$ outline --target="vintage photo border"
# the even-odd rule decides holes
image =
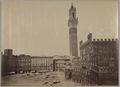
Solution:
[[[0,0],[0,52],[1,52],[2,46],[2,38],[3,40],[2,35],[2,26],[1,15],[2,5],[2,1],[4,0]],[[120,23],[119,25],[120,21],[120,0],[118,0],[118,32],[119,44],[120,42]],[[120,58],[119,60],[119,85],[120,83]],[[108,87],[119,87],[120,85],[118,86],[105,86]],[[0,82],[1,80],[1,71],[0,73]],[[1,53],[0,54],[0,63],[1,61]],[[85,87],[83,86],[75,86],[78,87]],[[0,72],[1,70],[1,63],[0,65]],[[68,87],[66,86],[59,86],[62,87]],[[120,56],[120,50],[119,52],[119,58]],[[10,87],[8,86],[2,86],[5,87]],[[21,87],[19,86],[13,86],[16,87]],[[37,86],[31,86],[34,87],[39,87]],[[119,50],[120,48],[120,43],[119,45]],[[30,87],[28,86],[24,86],[25,87]],[[45,87],[43,86],[38,86],[41,87]],[[101,87],[105,87],[103,86],[98,86]],[[93,87],[95,86],[91,86],[89,87]],[[53,86],[56,87],[58,86]],[[73,87],[72,85],[71,87]],[[108,0],[108,1],[109,1],[110,0]],[[12,87],[12,86],[11,85],[11,87]],[[22,87],[23,87],[23,86],[22,86]]]

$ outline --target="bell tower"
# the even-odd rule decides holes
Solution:
[[[76,8],[72,5],[74,4],[72,4],[69,10],[69,18],[68,22],[69,32],[69,43],[70,51],[70,55],[76,57],[78,56],[78,51],[77,38],[77,30],[78,18],[76,18]]]

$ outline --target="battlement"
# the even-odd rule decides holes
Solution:
[[[119,39],[115,39],[111,38],[113,39],[108,38],[104,38],[103,40],[103,38],[99,39],[96,38],[95,40],[95,38],[91,41],[117,41]]]
[[[117,42],[119,40],[116,38],[117,39],[113,38],[100,38],[102,39],[96,38],[92,38],[92,33],[89,33],[87,37],[88,39],[88,40],[84,42],[81,40],[80,43],[81,46],[86,44],[90,42]]]

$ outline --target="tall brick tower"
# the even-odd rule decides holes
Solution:
[[[70,50],[70,55],[76,57],[78,56],[78,52],[77,39],[77,30],[78,18],[76,18],[76,9],[73,5],[72,3],[70,10],[69,8],[69,18],[68,22],[69,32],[69,36]]]

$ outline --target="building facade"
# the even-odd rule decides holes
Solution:
[[[118,40],[114,39],[92,39],[92,35],[91,32],[88,36],[88,40],[85,42],[80,41],[80,59],[73,59],[73,66],[74,68],[72,72],[72,79],[77,82],[82,84],[83,85],[117,85],[118,83]]]
[[[23,73],[26,72],[30,72],[31,70],[31,56],[22,54],[23,55],[19,55],[16,60],[17,64],[16,67],[17,65],[17,71],[18,73],[22,71]]]
[[[13,50],[11,49],[5,49],[3,54],[2,55],[2,76],[4,75],[8,75],[13,72],[16,73],[26,73],[32,71],[39,71],[39,72],[44,70],[49,71],[53,71],[53,56],[32,56],[23,54],[19,55],[13,55]]]
[[[4,52],[4,54],[2,54],[2,75],[7,75],[11,73],[11,72],[18,73],[23,73],[32,72],[30,71],[35,72],[43,72],[58,71],[65,71],[66,66],[70,63],[70,59],[69,56],[32,56],[23,54],[17,55],[13,55],[13,50],[11,49],[5,49]]]
[[[77,38],[77,30],[78,18],[76,18],[76,8],[72,5],[70,9],[69,10],[69,18],[68,22],[69,30],[69,41],[70,51],[70,55],[73,56],[77,57],[78,55],[78,51]]]
[[[32,56],[31,59],[31,70],[34,71],[45,71],[43,70],[49,71],[53,71],[53,57],[51,56]]]
[[[70,63],[70,57],[68,56],[54,56],[53,64],[54,66],[53,67],[53,71],[65,71],[66,66]]]
[[[2,75],[6,75],[11,73],[8,72],[16,72],[16,62],[17,64],[16,60],[17,56],[13,55],[13,50],[11,49],[5,49],[3,54],[2,55],[2,60],[1,58],[2,63],[1,67],[2,65],[1,69],[2,67],[1,71],[2,69]]]

